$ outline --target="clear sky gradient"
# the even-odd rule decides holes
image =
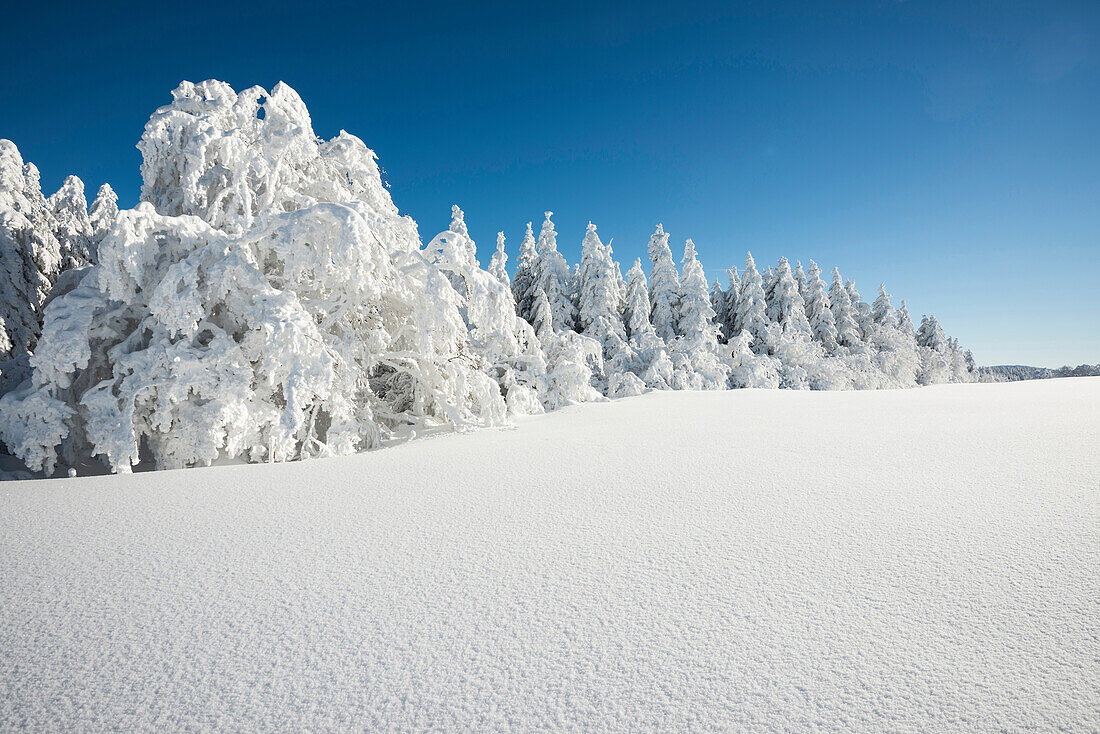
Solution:
[[[562,251],[575,262],[587,220],[593,220],[627,270],[658,221],[671,233],[674,251],[692,236],[711,281],[752,252],[762,268],[782,255],[841,269],[870,301],[880,281],[919,318],[931,312],[985,364],[1020,363],[1046,366],[1100,362],[1098,263],[1100,252],[1100,2],[1017,2],[691,3],[382,3],[134,3],[18,3],[0,0],[4,25],[0,49],[0,132],[41,168],[47,195],[71,172],[84,178],[91,196],[103,180],[115,186],[123,206],[136,204],[140,186],[138,140],[148,116],[180,81],[219,78],[240,88],[286,81],[304,97],[320,137],[352,131],[378,152],[398,207],[416,219],[425,240],[446,227],[452,202],[463,206],[484,265],[502,228],[514,263],[524,224],[553,209]]]

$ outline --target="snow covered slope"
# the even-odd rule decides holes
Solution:
[[[905,391],[653,393],[627,400],[568,408],[509,428],[429,439],[348,458],[271,466],[248,466],[0,484],[0,729],[419,728],[759,729],[896,731],[1085,730],[1100,728],[1100,378],[947,386]]]

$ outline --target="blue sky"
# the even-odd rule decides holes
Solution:
[[[238,88],[286,81],[302,95],[323,138],[347,128],[378,152],[398,208],[416,218],[425,239],[447,226],[450,204],[460,203],[485,264],[499,229],[506,231],[513,259],[526,222],[554,209],[562,251],[575,261],[587,221],[594,220],[627,269],[661,221],[678,249],[692,236],[712,281],[751,250],[761,266],[783,256],[840,268],[870,301],[880,281],[918,317],[931,312],[985,364],[1022,363],[1051,366],[1100,361],[1100,300],[1096,269],[1100,253],[1100,2],[924,2],[839,3],[480,3],[324,4],[218,3],[7,4],[0,54],[0,137],[9,137],[41,169],[47,194],[70,172],[82,177],[90,190],[109,180],[126,206],[136,202],[140,185],[138,141],[147,117],[181,80],[223,79]]]

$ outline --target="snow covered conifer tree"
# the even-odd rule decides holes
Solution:
[[[554,332],[552,311],[547,296],[541,288],[536,288],[535,294],[533,298],[532,317],[531,324],[538,338],[545,341],[552,340]]]
[[[820,343],[828,352],[835,352],[838,347],[837,330],[825,284],[821,277],[821,269],[811,259],[806,288],[807,295],[806,306],[806,312],[813,338]]]
[[[806,287],[807,285],[807,278],[802,265],[800,261],[797,261],[796,266],[793,270],[792,274],[799,292],[805,302],[807,295]]]
[[[951,381],[963,383],[974,381],[974,376],[972,375],[973,363],[973,359],[969,352],[963,350],[957,338],[950,338],[948,341],[948,351],[951,376]]]
[[[728,278],[728,284],[725,291],[723,308],[720,312],[716,310],[719,315],[715,317],[722,331],[722,341],[727,342],[735,333],[734,324],[740,288],[740,278],[737,267],[726,270]]]
[[[853,314],[852,302],[848,291],[845,287],[838,269],[834,268],[832,275],[832,283],[828,293],[832,312],[837,332],[837,340],[840,345],[850,348],[861,343],[862,339],[858,325]]]
[[[649,333],[655,334],[649,315],[650,310],[648,285],[639,258],[627,273],[627,295],[624,310],[625,322],[629,338],[638,339],[643,335]]]
[[[491,259],[489,272],[503,284],[510,287],[511,283],[507,271],[506,266],[508,257],[505,248],[505,233],[502,231],[497,233],[496,249]]]
[[[93,262],[97,259],[98,246],[115,220],[119,212],[117,195],[109,184],[105,183],[99,189],[97,195],[90,208],[89,215],[92,230],[89,245]]]
[[[583,242],[579,278],[579,321],[582,333],[598,340],[603,347],[605,359],[616,353],[626,341],[625,329],[621,315],[622,307],[616,272],[609,248],[605,247],[598,236],[595,225],[589,222]]]
[[[108,229],[119,212],[117,195],[109,184],[105,183],[99,187],[97,195],[90,208],[89,213],[93,231],[98,232]]]
[[[648,252],[652,267],[649,281],[650,289],[651,319],[657,336],[670,345],[677,335],[678,314],[680,295],[680,279],[668,243],[669,235],[663,231],[663,225],[659,224],[649,241]]]
[[[774,272],[772,289],[768,305],[767,316],[770,321],[778,325],[785,333],[794,332],[809,335],[810,329],[805,310],[805,304],[799,292],[799,288],[790,268],[789,263],[785,257],[781,257]]]
[[[878,294],[872,306],[872,320],[876,326],[881,327],[894,329],[898,328],[895,313],[891,303],[889,294],[886,291],[884,283],[881,283]]]
[[[875,361],[888,382],[886,386],[899,387],[910,387],[915,385],[920,366],[920,358],[910,322],[908,328],[900,327],[897,315],[892,305],[884,284],[880,284],[879,292],[872,308],[872,333],[869,343],[873,348]],[[904,319],[908,320],[907,312]]]
[[[53,234],[53,222],[40,189],[37,169],[31,164],[25,164],[16,146],[10,140],[0,139],[0,361],[25,358],[34,348],[40,332],[40,310],[58,274],[61,264],[60,246]],[[15,365],[7,365],[2,370],[7,374],[16,371]]]
[[[546,355],[546,373],[538,392],[546,408],[552,410],[569,404],[603,399],[601,395],[591,384],[593,376],[592,364],[602,365],[602,349],[598,341],[570,330],[555,330],[552,307],[545,293],[541,288],[537,288],[533,301],[533,325]]]
[[[861,340],[865,341],[869,340],[872,333],[874,323],[871,306],[865,302],[856,287],[854,281],[848,280],[845,285],[851,301],[851,310],[852,316],[859,329]]]
[[[765,312],[770,304],[773,296],[773,291],[775,284],[775,273],[773,267],[769,266],[761,274],[762,282],[762,286],[765,296]]]
[[[712,306],[704,271],[698,259],[693,240],[688,238],[685,243],[684,253],[682,261],[683,275],[681,286],[678,333],[693,335],[697,332],[712,331],[715,312]]]
[[[922,317],[922,322],[916,334],[916,339],[919,346],[930,348],[938,352],[945,352],[947,348],[947,340],[943,330],[936,317],[934,315]]]
[[[712,285],[710,295],[712,308],[715,312],[714,322],[719,328],[719,338],[721,342],[726,342],[726,326],[729,316],[729,302],[727,293],[722,287],[717,278]]]
[[[935,316],[922,316],[922,322],[915,336],[920,356],[920,369],[917,380],[922,385],[938,384],[951,381],[952,375],[952,366],[948,352],[948,343],[945,335]]]
[[[677,330],[680,335],[674,342],[672,357],[677,388],[718,390],[727,388],[729,366],[721,359],[719,343],[719,328],[713,321],[715,314],[710,302],[704,270],[697,258],[693,240],[686,239],[683,261],[683,273]]]
[[[553,213],[547,210],[537,245],[539,256],[537,260],[537,282],[544,292],[550,304],[555,331],[573,330],[576,326],[575,307],[572,298],[574,282],[573,274],[565,258],[557,249],[555,228],[551,218]]]
[[[908,334],[914,337],[914,327],[908,310],[906,301],[902,300],[901,305],[897,311],[897,315],[898,329],[903,332]]]
[[[47,200],[50,211],[56,222],[55,234],[60,244],[62,258],[61,271],[89,264],[92,259],[90,242],[93,235],[93,227],[89,214],[82,180],[74,175],[70,175],[65,180],[61,188]]]
[[[767,334],[766,302],[760,275],[756,269],[751,253],[747,253],[745,272],[742,275],[734,317],[734,329],[735,335],[745,331],[751,336],[753,348],[758,352],[766,350]]]
[[[627,296],[624,311],[631,346],[635,354],[634,370],[645,382],[648,387],[659,389],[667,389],[672,378],[672,366],[665,343],[657,336],[650,319],[650,302],[649,289],[640,259],[636,259],[627,276]]]
[[[481,369],[496,381],[514,412],[532,404],[542,374],[543,360],[537,340],[527,333],[530,327],[516,315],[514,299],[508,285],[490,273],[481,269],[476,259],[476,245],[469,235],[462,210],[456,205],[452,207],[452,221],[448,230],[436,236],[425,249],[426,257],[446,275],[460,298],[461,311],[467,327],[470,351],[479,358]],[[530,391],[530,396],[517,401],[514,390]],[[498,247],[502,247],[503,241],[498,235]]]
[[[534,302],[538,286],[537,270],[539,257],[532,229],[532,222],[527,222],[526,231],[520,247],[520,251],[516,274],[512,281],[512,291],[516,302],[517,314],[522,318],[534,324]]]

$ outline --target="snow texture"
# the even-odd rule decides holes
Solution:
[[[1005,384],[968,384],[879,392],[660,392],[523,419],[518,430],[496,429],[407,443],[378,452],[317,461],[10,483],[0,489],[0,730],[461,730],[1090,731],[1100,726],[1100,576],[1100,461],[1100,379],[1081,378]]]

